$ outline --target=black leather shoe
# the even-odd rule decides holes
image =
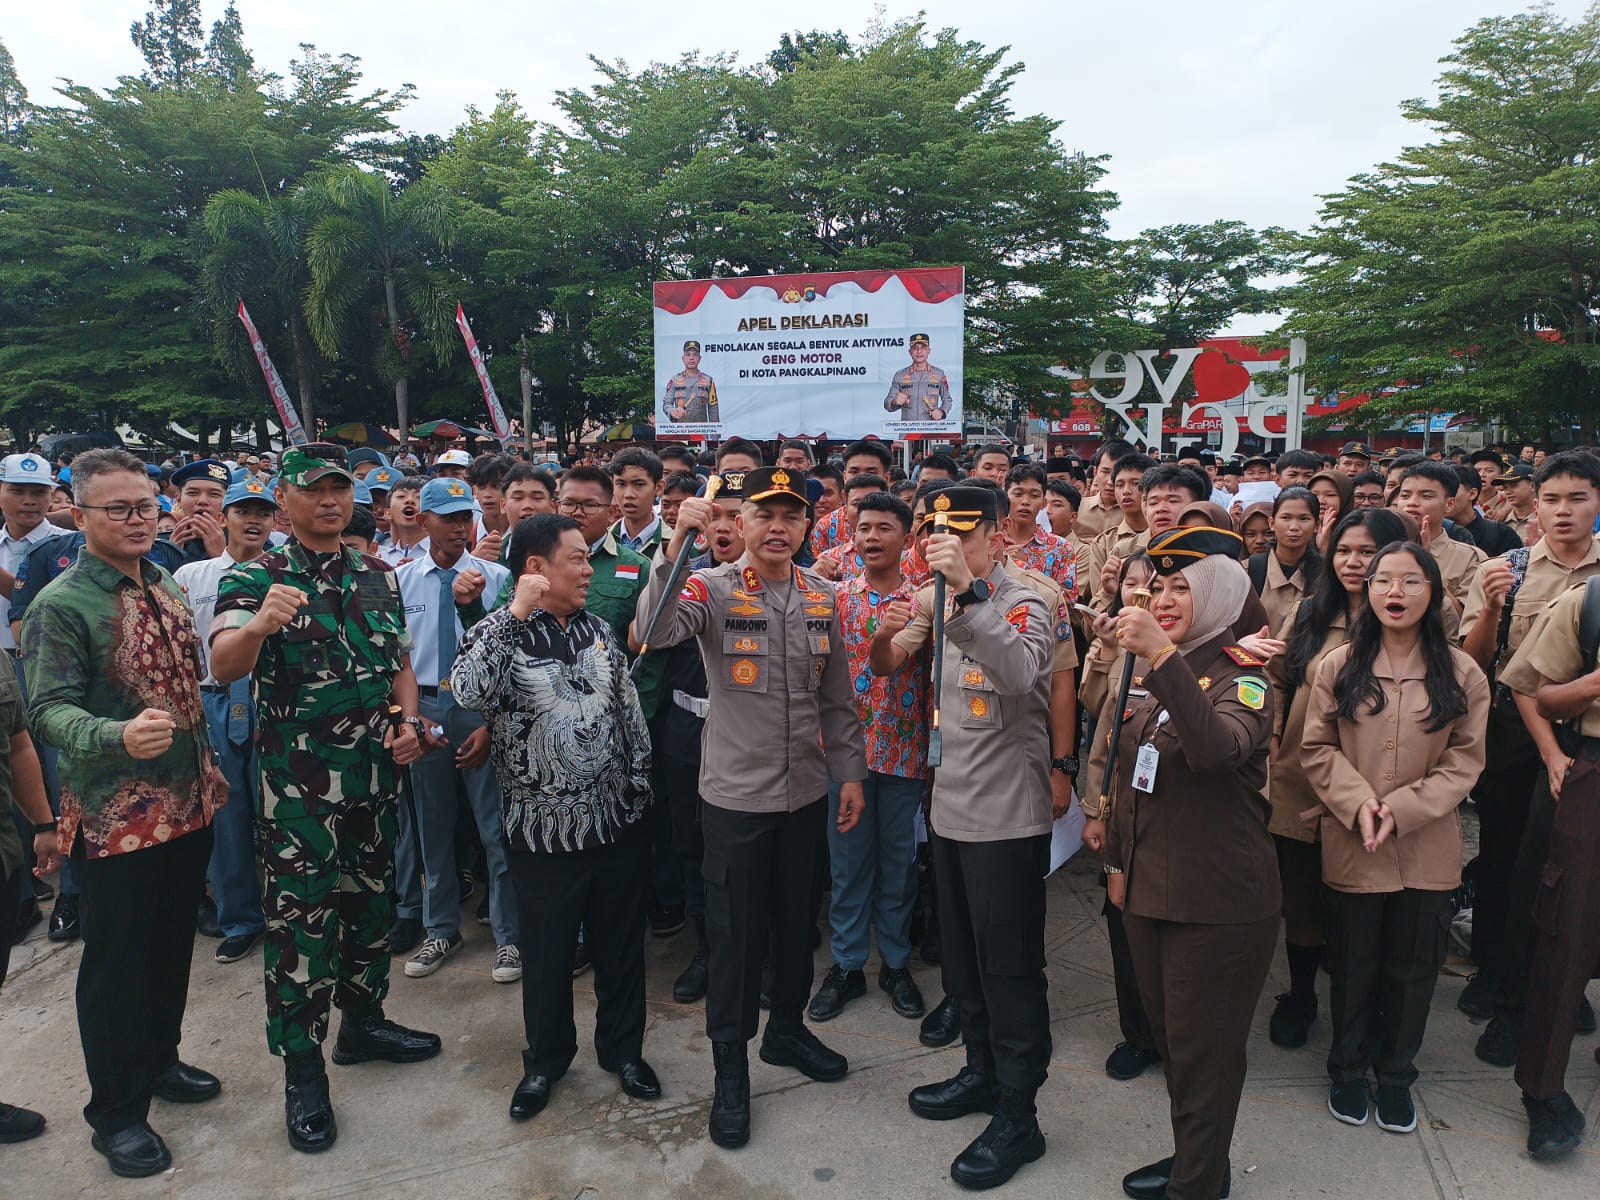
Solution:
[[[549,1100],[553,1084],[551,1078],[545,1075],[526,1074],[514,1091],[509,1110],[510,1119],[521,1121],[530,1119],[545,1108]]]
[[[662,1091],[657,1075],[647,1062],[642,1059],[622,1064],[617,1072],[623,1090],[628,1096],[642,1100],[655,1100],[661,1097]]]
[[[1549,1100],[1535,1101],[1524,1095],[1521,1100],[1529,1118],[1529,1132],[1526,1145],[1529,1155],[1537,1159],[1552,1158],[1571,1152],[1579,1146],[1586,1122],[1582,1113],[1578,1110],[1568,1094],[1564,1091]]]
[[[1310,1025],[1316,1021],[1318,1004],[1315,992],[1305,997],[1291,993],[1277,995],[1276,1005],[1269,1022],[1269,1038],[1273,1044],[1287,1048],[1300,1048],[1306,1044]]]
[[[1500,997],[1501,983],[1499,975],[1486,970],[1480,970],[1472,975],[1458,998],[1457,1006],[1460,1011],[1471,1017],[1486,1019],[1493,1016]]]
[[[791,1027],[775,1029],[770,1022],[766,1027],[759,1053],[761,1060],[771,1065],[793,1067],[811,1079],[822,1082],[833,1082],[844,1078],[848,1070],[848,1063],[845,1057],[823,1045],[803,1024]]]
[[[1170,1156],[1155,1163],[1150,1164],[1126,1175],[1122,1181],[1123,1192],[1134,1200],[1164,1200],[1170,1180],[1174,1159]],[[1228,1200],[1231,1192],[1231,1162],[1226,1170],[1220,1194],[1221,1200]]]
[[[889,995],[894,1012],[903,1017],[914,1019],[922,1017],[926,1011],[925,1000],[907,968],[892,969],[884,967],[879,970],[878,987]]]
[[[696,951],[693,957],[682,973],[673,981],[672,994],[675,1002],[686,1004],[693,1003],[706,997],[708,989],[708,949],[702,944]]]
[[[28,1109],[0,1102],[0,1144],[12,1144],[29,1140],[40,1135],[46,1126],[46,1119],[42,1114]]]
[[[50,917],[47,936],[50,941],[60,943],[75,941],[80,937],[81,930],[79,908],[79,896],[62,894],[57,899]]]
[[[438,1054],[442,1046],[440,1036],[408,1029],[377,1014],[358,1018],[347,1016],[343,1019],[332,1056],[334,1064],[345,1065],[376,1060],[398,1063],[410,1063],[426,1060]]]
[[[1585,996],[1580,996],[1576,1029],[1577,1033],[1586,1035],[1595,1033],[1597,1026],[1596,1015],[1594,1010]]]
[[[715,1069],[714,1094],[709,1120],[709,1135],[714,1144],[726,1148],[740,1148],[749,1142],[751,1118],[747,1048],[745,1044],[715,1042],[713,1048]]]
[[[389,938],[389,951],[392,958],[404,957],[420,945],[423,935],[422,922],[417,918],[397,918],[391,927]]]
[[[953,1162],[950,1173],[956,1183],[970,1190],[985,1190],[1005,1184],[1024,1164],[1038,1160],[1045,1152],[1045,1140],[1035,1117],[1018,1117],[1001,1113],[995,1115],[987,1127]]]
[[[683,929],[686,923],[686,907],[682,904],[675,905],[651,905],[647,915],[647,923],[652,936],[659,938],[671,937]]]
[[[298,1081],[285,1082],[286,1131],[292,1148],[303,1153],[319,1153],[332,1147],[337,1139],[337,1123],[331,1103],[327,1076],[323,1073]]]
[[[1161,1062],[1159,1053],[1153,1049],[1142,1049],[1128,1042],[1122,1042],[1116,1046],[1106,1061],[1105,1071],[1108,1076],[1118,1081],[1127,1081],[1139,1077],[1148,1067]]]
[[[849,970],[833,964],[828,971],[808,1006],[808,1012],[812,1019],[818,1021],[828,1021],[840,1014],[848,1001],[866,995],[866,986],[864,971],[857,969]]]
[[[151,1090],[156,1097],[172,1103],[197,1103],[207,1101],[217,1096],[221,1090],[220,1080],[208,1072],[180,1062],[176,1062],[152,1081]]]
[[[217,939],[222,938],[222,931],[219,923],[217,909],[214,902],[209,896],[205,896],[200,902],[197,911],[197,931],[207,937]]]
[[[961,1036],[961,1025],[958,1001],[954,997],[946,995],[921,1023],[919,1041],[928,1047],[941,1047],[952,1043]]]
[[[112,1171],[120,1177],[137,1178],[158,1174],[168,1169],[172,1162],[171,1154],[162,1139],[147,1125],[143,1123],[104,1137],[98,1131],[92,1135],[91,1144],[95,1150],[105,1156]]]
[[[1473,1052],[1480,1060],[1498,1067],[1513,1067],[1516,1062],[1521,1030],[1514,1024],[1497,1016],[1492,1018],[1476,1042]]]
[[[977,1112],[995,1114],[999,1100],[999,1088],[995,1081],[970,1067],[965,1067],[953,1078],[937,1083],[918,1087],[909,1092],[908,1103],[913,1114],[928,1120],[951,1120]]]

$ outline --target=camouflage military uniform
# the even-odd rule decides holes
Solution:
[[[381,560],[349,550],[318,556],[293,540],[281,549],[233,569],[221,580],[212,634],[248,625],[273,583],[291,584],[311,597],[292,622],[264,642],[255,668],[263,811],[266,931],[265,954],[268,1047],[278,1055],[314,1050],[326,1037],[330,1000],[348,1014],[377,1011],[387,993],[390,962],[387,940],[392,917],[390,890],[397,825],[396,767],[382,744],[391,687],[410,650],[396,576]]]
[[[702,372],[690,372],[686,370],[670,377],[663,398],[664,409],[669,419],[674,422],[705,423],[720,421],[716,388],[713,378]],[[684,411],[682,416],[675,415],[680,406]]]

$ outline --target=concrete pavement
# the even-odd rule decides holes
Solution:
[[[117,1180],[90,1147],[80,1111],[87,1095],[72,1000],[78,948],[50,946],[40,930],[13,952],[12,976],[0,998],[0,1098],[44,1111],[51,1125],[37,1141],[0,1148],[0,1197],[23,1200],[77,1196],[247,1198],[462,1197],[602,1200],[651,1197],[873,1200],[962,1195],[946,1174],[949,1162],[984,1125],[981,1116],[937,1125],[911,1117],[904,1100],[909,1088],[953,1074],[963,1061],[961,1047],[930,1051],[916,1041],[917,1023],[894,1016],[869,964],[869,994],[817,1032],[852,1061],[848,1079],[829,1086],[753,1060],[754,1132],[748,1148],[722,1152],[705,1137],[712,1068],[701,1008],[671,1002],[670,982],[689,954],[692,934],[648,942],[650,1023],[645,1046],[667,1094],[655,1104],[632,1101],[594,1064],[592,976],[576,980],[581,1055],[540,1118],[521,1126],[505,1117],[522,1047],[519,990],[490,981],[491,938],[469,919],[466,947],[432,978],[411,981],[395,966],[389,1014],[444,1036],[444,1054],[421,1065],[330,1067],[341,1138],[332,1152],[310,1158],[289,1150],[283,1133],[281,1070],[265,1049],[259,952],[236,965],[216,964],[209,939],[197,941],[182,1055],[224,1079],[223,1095],[209,1104],[185,1107],[155,1103],[151,1122],[173,1149],[175,1169],[148,1181]],[[1440,981],[1416,1090],[1421,1126],[1409,1137],[1337,1124],[1325,1110],[1328,1022],[1319,1019],[1307,1048],[1288,1052],[1268,1043],[1265,1018],[1287,978],[1281,956],[1262,998],[1251,1046],[1251,1069],[1232,1153],[1237,1198],[1404,1198],[1590,1200],[1600,1192],[1600,1077],[1593,1035],[1575,1043],[1568,1087],[1590,1120],[1582,1149],[1554,1165],[1536,1165],[1522,1151],[1525,1126],[1512,1073],[1481,1064],[1471,1052],[1478,1031],[1453,1006],[1464,980],[1447,974]],[[1170,1152],[1165,1090],[1158,1073],[1127,1084],[1108,1080],[1101,1065],[1118,1038],[1107,945],[1094,870],[1081,856],[1051,880],[1048,939],[1054,1057],[1039,1112],[1050,1150],[999,1194],[1015,1199],[1117,1197],[1123,1172]],[[930,1006],[940,995],[937,968],[913,964]]]

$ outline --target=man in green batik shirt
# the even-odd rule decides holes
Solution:
[[[268,1048],[285,1059],[287,1128],[291,1146],[308,1153],[328,1149],[338,1136],[320,1047],[327,1034],[330,1001],[344,1014],[332,1058],[339,1065],[365,1061],[416,1062],[439,1053],[441,1039],[390,1022],[383,1015],[390,965],[391,890],[397,823],[396,770],[423,754],[416,685],[396,577],[383,561],[342,546],[339,537],[352,516],[353,480],[339,446],[314,444],[284,452],[276,500],[289,517],[294,535],[285,546],[232,569],[221,580],[212,628],[212,672],[224,684],[254,671],[258,697],[258,748],[262,774],[266,931],[264,954]],[[390,721],[389,705],[398,705],[404,720]]]

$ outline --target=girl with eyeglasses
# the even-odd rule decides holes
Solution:
[[[1416,542],[1386,544],[1374,557],[1366,578],[1367,603],[1353,619],[1349,644],[1328,651],[1315,675],[1300,751],[1305,773],[1322,805],[1320,828],[1332,1023],[1328,1111],[1341,1122],[1362,1126],[1369,1116],[1368,1073],[1375,1074],[1377,1122],[1386,1132],[1410,1133],[1417,1125],[1410,1088],[1453,912],[1451,894],[1461,880],[1462,839],[1457,809],[1483,769],[1490,689],[1472,658],[1452,646],[1443,620],[1444,584],[1435,559]]]

